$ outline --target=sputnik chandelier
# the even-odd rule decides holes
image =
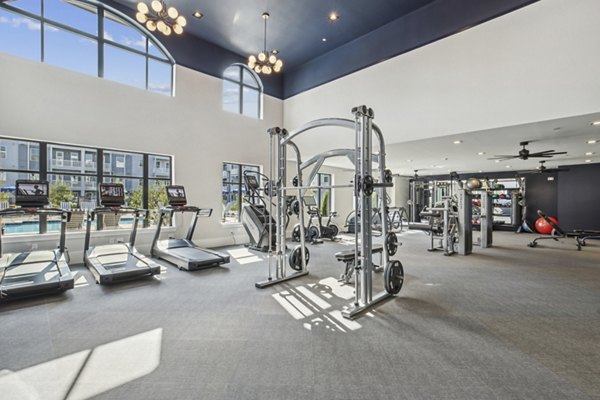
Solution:
[[[150,3],[150,7],[142,2],[138,3],[136,17],[137,21],[145,25],[148,30],[152,32],[157,30],[166,36],[168,36],[173,32],[178,35],[183,33],[183,27],[185,27],[187,23],[186,18],[179,14],[179,13],[175,7],[167,7],[163,0],[154,0]]]
[[[283,64],[282,60],[277,58],[278,51],[274,50],[270,52],[266,50],[267,48],[267,21],[270,16],[270,14],[266,12],[261,15],[264,20],[264,42],[263,51],[256,55],[250,55],[248,59],[248,67],[254,70],[256,73],[268,75],[274,72],[276,73],[281,71]]]

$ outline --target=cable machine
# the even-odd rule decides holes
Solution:
[[[385,267],[384,272],[385,290],[373,295],[373,269],[372,256],[373,252],[372,233],[372,192],[377,189],[380,198],[386,198],[386,187],[393,187],[391,171],[385,169],[385,144],[382,132],[372,121],[374,117],[373,110],[363,105],[352,109],[354,120],[337,118],[329,118],[312,121],[293,131],[289,132],[278,127],[269,129],[270,142],[269,183],[272,188],[271,194],[275,199],[274,203],[277,235],[275,251],[269,251],[269,272],[267,280],[255,284],[257,288],[263,288],[300,277],[308,274],[309,251],[305,245],[304,218],[304,203],[299,201],[300,244],[292,250],[288,258],[291,268],[296,271],[288,276],[286,262],[286,237],[285,222],[286,200],[288,191],[297,191],[299,199],[305,189],[352,188],[358,217],[360,221],[359,229],[355,229],[355,296],[353,308],[343,312],[343,316],[350,319],[376,304],[399,293],[404,279],[404,273],[400,260],[389,260],[390,252],[384,252]],[[346,185],[316,186],[303,186],[302,169],[302,160],[300,150],[293,140],[303,133],[320,127],[341,127],[355,132],[355,173],[354,182]],[[296,186],[286,186],[288,145],[296,155]],[[374,133],[379,143],[378,181],[371,175],[373,169],[372,139]],[[390,230],[388,218],[382,218],[382,234],[385,238]],[[272,273],[272,257],[275,259],[274,277]]]

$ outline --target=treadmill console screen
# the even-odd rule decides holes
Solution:
[[[16,205],[23,207],[41,207],[46,206],[49,202],[48,198],[49,194],[49,185],[48,181],[16,180],[16,200],[15,198]]]
[[[174,185],[170,186],[167,186],[166,191],[167,189],[167,194],[169,205],[174,206],[183,206],[187,204],[187,201],[184,187],[179,185]]]
[[[110,207],[122,206],[125,202],[125,194],[123,184],[117,183],[101,183],[99,187],[100,195],[100,205]]]

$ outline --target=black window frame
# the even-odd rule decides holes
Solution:
[[[38,169],[22,169],[0,168],[0,173],[10,173],[37,174],[40,180],[48,180],[49,175],[68,176],[75,176],[80,177],[81,181],[85,184],[85,177],[96,177],[96,186],[94,190],[97,192],[99,184],[103,182],[105,178],[116,179],[140,179],[143,186],[143,191],[142,208],[149,210],[149,206],[150,202],[149,195],[150,182],[160,181],[167,185],[173,183],[174,172],[172,167],[173,163],[173,156],[169,155],[100,147],[95,147],[77,144],[41,141],[23,138],[0,136],[0,140],[4,140],[22,142],[33,143],[39,145],[39,154]],[[49,152],[52,146],[56,146],[66,148],[77,148],[83,150],[96,151],[96,172],[85,173],[66,170],[62,171],[48,168],[48,163],[51,159]],[[143,172],[142,176],[129,176],[109,174],[105,174],[103,166],[105,151],[142,155],[143,165]],[[150,176],[150,166],[148,160],[152,156],[168,159],[168,167],[170,175],[168,178]],[[40,220],[39,233],[44,233],[47,231],[46,220]],[[150,218],[144,220],[144,227],[150,227]],[[96,205],[98,205],[99,199],[96,195]]]

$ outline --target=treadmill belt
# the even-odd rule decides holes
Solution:
[[[197,261],[201,263],[208,262],[213,262],[223,259],[217,255],[204,251],[200,250],[196,248],[186,247],[182,247],[180,248],[173,248],[169,249],[169,253],[170,253],[176,257],[179,257],[193,261]]]

